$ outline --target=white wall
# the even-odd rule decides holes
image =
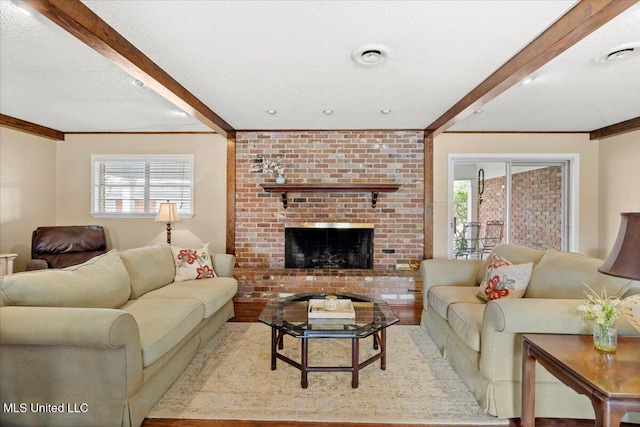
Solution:
[[[580,173],[578,240],[578,247],[573,250],[593,257],[599,253],[598,236],[594,231],[598,226],[598,142],[589,140],[589,134],[538,134],[444,133],[435,138],[433,151],[434,161],[434,258],[447,258],[448,214],[449,195],[448,186],[448,154],[491,153],[506,153],[521,154],[552,153],[575,154],[579,155]]]
[[[620,135],[599,141],[599,224],[598,229],[600,248],[599,256],[604,259],[615,242],[620,222],[620,212],[640,212],[640,131],[636,131]]]
[[[14,262],[14,271],[23,271],[27,262],[30,258],[32,231],[39,226],[55,225],[56,221],[56,141],[5,128],[0,128],[0,251],[4,253],[17,253],[18,257]]]
[[[57,158],[57,192],[58,198],[57,225],[97,224],[106,228],[109,248],[127,249],[166,241],[166,224],[157,222],[152,219],[114,219],[94,218],[90,215],[91,203],[91,154],[194,154],[195,172],[194,217],[172,224],[172,244],[179,246],[190,246],[210,242],[210,251],[224,253],[226,246],[226,138],[216,134],[73,134],[66,136],[66,140],[58,143]]]

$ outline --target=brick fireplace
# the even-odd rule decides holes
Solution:
[[[316,291],[335,292],[339,291],[354,292],[412,302],[421,287],[414,272],[394,272],[395,263],[422,258],[424,235],[424,187],[424,149],[421,131],[245,131],[236,134],[236,187],[235,250],[240,288],[236,300],[269,299],[282,292]],[[285,269],[285,228],[294,223],[367,223],[375,227],[372,270],[329,270]],[[287,183],[382,184],[399,184],[397,191],[379,193],[372,208],[372,193],[353,191],[318,191],[288,192],[286,209],[279,193],[266,191],[260,184],[275,184],[275,176],[255,171],[254,158],[278,160],[287,178]]]

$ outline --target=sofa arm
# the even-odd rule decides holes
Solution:
[[[588,335],[592,334],[592,326],[590,322],[584,320],[576,307],[581,304],[583,300],[573,299],[567,299],[505,298],[487,303],[484,312],[481,335],[480,369],[484,376],[492,381],[519,381],[521,376],[521,355],[523,338],[523,334],[577,334]],[[619,318],[616,322],[616,327],[620,335],[640,335],[625,318]]]
[[[588,323],[584,321],[576,308],[582,301],[574,299],[561,299],[507,298],[489,302],[485,307],[483,321],[483,331],[488,330],[500,332],[523,333],[547,333],[584,334],[589,333]]]
[[[232,277],[234,268],[235,267],[236,257],[230,254],[211,254],[213,262],[213,266],[215,271],[218,276],[227,277]]]
[[[483,319],[483,335],[487,329],[492,331],[512,333],[581,334],[592,334],[592,324],[584,320],[576,308],[584,301],[575,299],[548,299],[526,298],[515,299],[509,298],[489,302],[486,306]],[[640,335],[625,318],[621,317],[616,322],[616,327],[620,335]]]
[[[426,297],[429,288],[436,285],[441,286],[476,286],[476,275],[482,261],[478,260],[456,260],[434,259],[425,260],[420,263],[420,272],[423,279],[423,292]]]
[[[125,398],[134,394],[142,386],[142,357],[138,326],[133,316],[121,310],[113,309],[46,307],[22,307],[6,306],[0,308],[0,351],[2,355],[1,371],[3,380],[0,389],[3,396],[21,397],[50,395],[62,398],[76,394],[79,389],[89,397]]]

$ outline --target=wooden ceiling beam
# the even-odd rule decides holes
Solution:
[[[56,140],[65,141],[65,135],[63,132],[50,128],[16,118],[2,114],[0,114],[0,126],[2,126],[16,130],[47,138]]]
[[[633,131],[640,130],[640,116],[632,119],[594,130],[590,134],[590,140],[602,139]]]
[[[196,118],[215,131],[225,136],[235,136],[235,129],[174,79],[79,0],[24,0],[33,8],[95,50],[103,56],[187,113]]]
[[[485,80],[481,83],[425,129],[426,134],[436,136],[462,120],[541,67],[638,2],[638,0],[582,0]]]

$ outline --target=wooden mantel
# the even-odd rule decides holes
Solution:
[[[396,192],[402,184],[392,183],[300,183],[282,184],[270,183],[260,184],[266,192],[277,192],[281,193],[282,204],[285,209],[288,207],[287,192],[339,192],[343,193],[352,192],[371,192],[372,196],[372,208],[376,207],[377,200],[379,192]]]

